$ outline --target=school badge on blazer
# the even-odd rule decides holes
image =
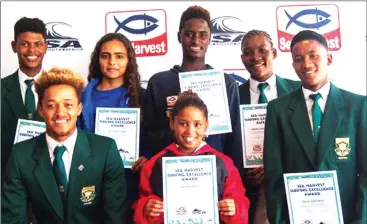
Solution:
[[[96,196],[95,187],[96,186],[85,186],[87,187],[83,187],[81,193],[81,200],[83,204],[83,205],[87,205],[92,204],[92,203]]]
[[[169,119],[171,115],[171,113],[172,107],[174,106],[177,100],[178,96],[168,96],[167,98],[166,96],[167,106],[166,115]]]
[[[350,150],[349,138],[335,138],[335,151],[337,156],[337,160],[349,160],[349,156],[351,149]]]

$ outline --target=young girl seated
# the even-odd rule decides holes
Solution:
[[[215,155],[217,158],[218,206],[221,223],[244,224],[248,224],[248,215],[249,201],[245,196],[245,191],[238,171],[229,157],[219,152],[203,141],[208,125],[208,114],[207,107],[197,94],[190,91],[186,91],[181,94],[173,108],[170,121],[170,127],[175,138],[175,142],[171,144],[154,156],[147,162],[143,165],[140,178],[139,199],[135,202],[134,209],[134,222],[141,224],[163,223],[164,220],[163,211],[162,157],[185,156],[208,155]]]

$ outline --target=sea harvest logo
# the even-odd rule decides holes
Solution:
[[[321,34],[325,37],[328,43],[328,47],[330,51],[338,51],[341,47],[341,37],[340,30],[339,11],[338,6],[334,4],[323,4],[321,5],[295,5],[279,6],[276,11],[277,20],[278,42],[279,50],[283,52],[290,52],[290,44],[293,37],[300,31],[308,29],[308,30],[312,30]]]
[[[167,42],[167,27],[166,12],[162,9],[153,9],[151,10],[120,11],[116,12],[108,12],[105,17],[106,29],[106,33],[122,33],[131,41],[137,57],[154,56],[166,55],[168,49]]]

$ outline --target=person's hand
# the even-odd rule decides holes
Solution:
[[[258,186],[260,186],[263,181],[264,177],[264,169],[262,165],[261,167],[259,167],[249,170],[247,175],[247,179],[251,185]]]
[[[145,215],[146,217],[153,216],[151,217],[159,216],[164,211],[163,206],[163,201],[154,199],[150,199],[147,203],[145,207]]]
[[[235,204],[233,199],[224,199],[218,202],[218,207],[221,215],[231,216],[235,215],[236,211],[236,209]]]
[[[137,161],[135,161],[132,167],[132,172],[134,173],[138,171],[141,167],[148,159],[144,157],[140,157]]]

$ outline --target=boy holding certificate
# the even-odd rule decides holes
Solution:
[[[247,224],[248,220],[248,214],[249,202],[245,195],[245,191],[238,171],[230,158],[219,152],[203,141],[208,125],[208,114],[207,107],[197,94],[190,91],[186,91],[180,95],[176,103],[172,109],[172,113],[170,119],[170,127],[175,138],[175,142],[166,147],[144,164],[141,172],[139,200],[135,203],[134,222],[141,224],[154,223],[163,223],[163,199],[162,157],[209,155],[216,155],[218,197],[219,201],[217,205],[220,213],[219,217],[222,223],[236,223]],[[191,203],[195,203],[194,197]]]
[[[239,86],[240,100],[240,105],[267,103],[276,98],[287,94],[300,86],[300,82],[282,78],[274,73],[273,68],[273,61],[277,56],[277,51],[273,46],[272,38],[270,36],[266,31],[258,30],[250,30],[244,35],[241,46],[241,58],[244,65],[250,74],[249,81]],[[264,168],[262,166],[257,168],[245,169],[242,175],[244,179],[243,183],[246,187],[246,192],[251,202],[250,211],[249,210],[250,223],[262,224],[267,222],[264,189],[263,183],[264,175]]]
[[[42,117],[37,112],[36,108],[38,99],[34,86],[34,81],[41,75],[43,58],[47,51],[46,34],[46,27],[43,21],[37,18],[31,18],[23,17],[16,22],[14,26],[14,39],[11,43],[13,52],[18,55],[19,68],[16,72],[6,77],[1,79],[1,165],[1,178],[3,178],[7,162],[13,146],[18,120],[19,119],[23,119],[43,121]]]
[[[286,223],[289,221],[283,173],[291,173],[336,170],[338,180],[344,223],[367,223],[367,101],[366,97],[346,91],[335,86],[328,78],[328,68],[332,63],[332,56],[328,51],[328,43],[324,36],[310,30],[304,30],[295,35],[291,42],[291,50],[294,68],[302,83],[302,87],[286,96],[272,101],[268,104],[266,122],[264,148],[264,158],[266,197],[268,218],[271,224]],[[337,206],[331,204],[327,206]]]
[[[100,136],[77,129],[76,120],[82,109],[81,96],[85,82],[83,77],[67,69],[54,68],[44,73],[36,80],[36,89],[39,98],[37,110],[44,119],[46,124],[46,132],[34,138],[15,144],[7,166],[2,186],[1,209],[1,223],[24,223],[26,216],[26,208],[29,203],[36,218],[40,223],[82,223],[86,224],[109,223],[124,223],[124,214],[126,190],[126,184],[124,176],[124,168],[118,153],[115,141],[109,137]]]
[[[154,155],[172,142],[173,138],[169,125],[171,110],[177,99],[177,95],[181,92],[179,80],[179,73],[212,69],[211,65],[205,64],[205,56],[210,42],[211,32],[210,12],[199,6],[191,6],[182,14],[177,35],[178,41],[182,47],[182,65],[175,65],[172,69],[155,74],[151,77],[148,83],[146,97],[144,105],[144,129],[147,133],[149,144]],[[230,157],[238,168],[243,167],[242,159],[241,140],[241,128],[239,108],[239,101],[238,88],[235,80],[227,74],[224,74],[230,117],[230,121],[232,129],[232,133],[210,135],[207,139],[207,143],[214,148]]]
[[[145,90],[140,85],[140,76],[134,50],[130,42],[127,37],[120,33],[110,33],[103,36],[96,44],[94,51],[92,52],[88,78],[89,82],[84,91],[82,97],[83,109],[77,123],[80,128],[93,133],[95,132],[96,110],[97,107],[115,108],[141,108],[143,101]],[[125,173],[128,189],[128,204],[127,219],[125,223],[132,223],[132,211],[129,206],[138,198],[138,183],[139,177],[137,172],[149,156],[149,152],[145,152],[141,134],[140,136],[139,152],[141,156],[134,163],[131,169],[126,169]]]

